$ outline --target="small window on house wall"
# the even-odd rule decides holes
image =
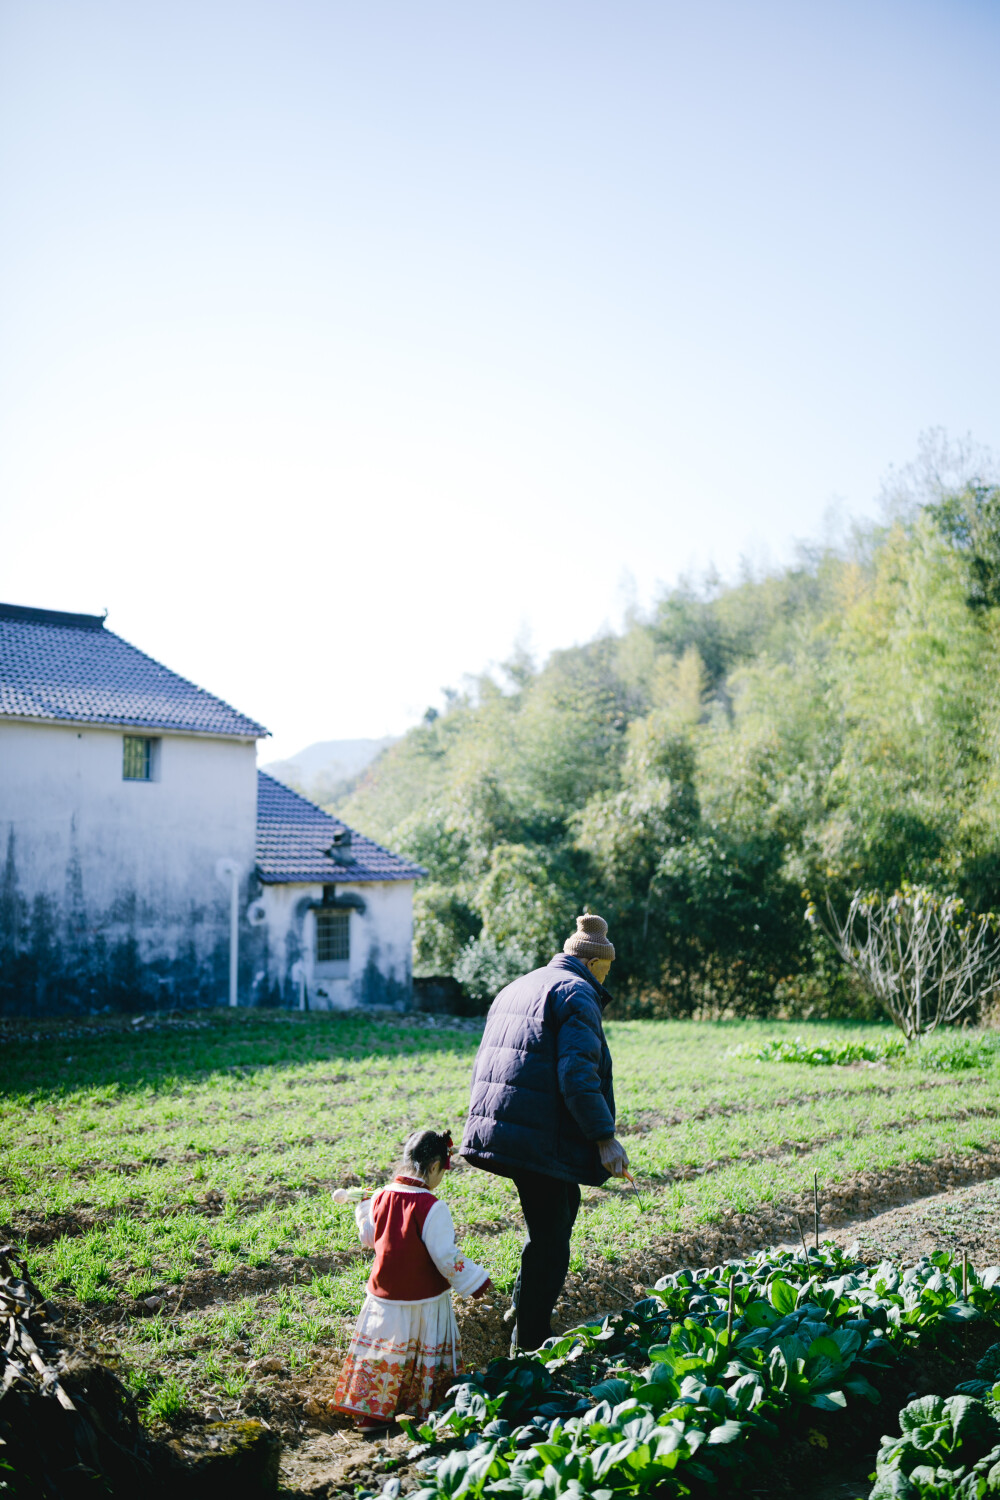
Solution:
[[[321,963],[348,961],[350,954],[349,929],[350,911],[316,911],[316,962]]]
[[[123,779],[143,781],[150,781],[154,779],[154,765],[155,741],[150,738],[125,735],[123,741]]]

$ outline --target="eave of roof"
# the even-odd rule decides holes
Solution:
[[[105,628],[103,617],[0,604],[0,718],[17,721],[79,724],[245,740],[268,736],[266,728],[172,671]]]
[[[123,731],[127,733],[147,733],[152,736],[171,736],[213,739],[229,739],[245,743],[254,743],[260,738],[270,736],[270,731],[258,729],[257,733],[243,732],[225,732],[167,725],[160,721],[124,720],[97,720],[90,718],[51,718],[40,715],[30,715],[6,713],[0,707],[0,722],[33,725],[45,725],[65,729],[84,728],[94,730]]]

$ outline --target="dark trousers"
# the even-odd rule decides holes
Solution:
[[[581,1197],[579,1185],[536,1173],[520,1172],[513,1175],[526,1225],[527,1233],[513,1295],[518,1345],[525,1350],[536,1350],[551,1334],[551,1315],[563,1285],[569,1264],[571,1232],[580,1206]]]

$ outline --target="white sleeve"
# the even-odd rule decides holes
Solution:
[[[374,1248],[375,1242],[375,1232],[372,1211],[373,1200],[367,1199],[358,1204],[355,1209],[355,1216],[362,1247],[368,1249]]]
[[[436,1267],[460,1296],[468,1296],[488,1280],[488,1273],[476,1263],[463,1255],[457,1247],[452,1217],[446,1203],[439,1199],[431,1209],[423,1225],[422,1239]]]

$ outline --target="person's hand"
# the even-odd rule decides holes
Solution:
[[[488,1277],[486,1281],[476,1290],[471,1294],[472,1300],[477,1300],[495,1290],[492,1280]]]
[[[598,1142],[598,1147],[601,1164],[610,1175],[618,1177],[623,1176],[629,1166],[629,1160],[623,1145],[613,1136],[612,1138]]]

